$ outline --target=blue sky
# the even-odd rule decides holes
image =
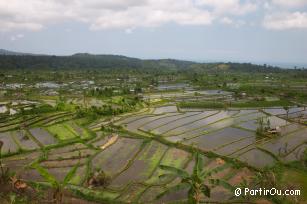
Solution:
[[[0,0],[0,48],[17,51],[63,55],[68,55],[78,52],[86,52],[100,54],[119,54],[142,58],[172,58],[202,61],[233,61],[277,64],[282,63],[299,64],[307,64],[307,0],[154,0],[29,0],[25,1],[15,0]]]

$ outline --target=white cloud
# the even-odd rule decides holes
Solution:
[[[278,13],[272,14],[265,16],[263,23],[264,27],[268,29],[278,30],[291,29],[303,28],[307,28],[307,13],[305,12],[296,12],[290,13],[284,12],[286,13]]]
[[[288,8],[290,7],[291,8],[295,8],[307,5],[307,0],[272,0],[272,2],[273,4]]]
[[[232,25],[234,23],[233,20],[227,17],[223,17],[225,18],[222,18],[220,22],[223,24],[230,25]]]
[[[196,4],[203,6],[208,6],[212,8],[214,12],[214,13],[222,15],[226,14],[239,15],[243,15],[254,11],[258,8],[257,4],[251,1],[247,0],[242,1],[238,0],[196,0]]]
[[[220,22],[221,23],[226,25],[230,25],[235,27],[238,28],[246,24],[246,22],[242,20],[235,20],[228,17],[225,17],[221,19]]]
[[[221,19],[226,16],[231,15],[244,15],[257,10],[257,5],[250,0],[43,0],[29,0],[25,1],[17,0],[0,0],[0,31],[23,30],[27,30],[36,31],[41,29],[50,24],[55,24],[61,22],[73,21],[82,22],[88,24],[90,28],[94,30],[101,29],[133,29],[139,27],[156,27],[164,24],[171,23],[182,25],[210,25],[216,19]]]
[[[11,41],[15,41],[24,37],[24,35],[22,34],[15,34],[17,35],[12,35],[10,38]]]
[[[30,30],[35,31],[40,30],[43,26],[43,25],[39,23],[25,22],[20,22],[5,20],[0,19],[0,31],[4,31],[19,30]]]
[[[121,29],[127,33],[131,33],[134,30],[139,27],[153,28],[170,23],[181,25],[208,25],[217,22],[227,25],[233,25],[238,27],[246,24],[249,25],[260,20],[251,18],[244,19],[246,16],[261,8],[265,12],[261,12],[255,18],[259,18],[263,19],[263,27],[270,29],[283,29],[306,28],[306,11],[302,11],[302,7],[307,6],[307,0],[29,0],[25,1],[17,0],[0,0],[0,31],[21,31],[25,30],[38,31],[51,24],[74,21],[87,24],[91,30],[110,29]]]

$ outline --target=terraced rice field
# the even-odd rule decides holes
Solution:
[[[0,139],[4,144],[3,143],[3,148],[1,149],[1,153],[4,154],[14,153],[17,152],[19,147],[14,140],[10,134],[11,133],[0,133]]]
[[[247,179],[253,176],[255,169],[261,169],[275,164],[277,159],[286,162],[296,160],[302,149],[307,146],[307,127],[285,119],[283,109],[247,110],[188,110],[179,112],[175,106],[170,105],[151,111],[145,111],[132,115],[125,115],[118,117],[114,124],[118,128],[111,131],[102,131],[98,128],[102,121],[97,121],[87,126],[82,126],[76,121],[72,120],[59,122],[58,116],[35,123],[37,126],[19,130],[6,131],[0,134],[0,140],[5,143],[2,153],[7,156],[2,161],[11,169],[17,172],[21,179],[44,182],[44,180],[31,165],[36,162],[61,181],[72,168],[77,166],[77,171],[70,183],[70,188],[82,192],[90,192],[93,197],[99,200],[108,199],[124,202],[159,203],[171,202],[186,199],[187,194],[185,190],[173,193],[156,200],[157,195],[167,188],[177,184],[181,181],[174,176],[159,177],[167,172],[158,167],[162,164],[180,168],[192,173],[195,162],[191,149],[204,153],[204,168],[208,170],[226,164],[230,165],[214,177],[223,178],[233,185],[237,185],[241,182],[243,177]],[[280,136],[269,138],[259,138],[256,134],[258,120],[261,116],[269,119],[272,128],[279,126],[281,131]],[[109,184],[105,187],[89,187],[88,181],[94,173],[102,170],[110,180]],[[231,199],[233,195],[222,187],[217,187],[212,190],[211,200],[222,201]],[[245,168],[235,168],[230,159],[237,159]],[[295,109],[290,111],[294,113],[303,110]],[[11,123],[11,121],[2,124]]]
[[[276,161],[276,157],[284,157],[288,155],[281,156],[279,152],[283,151],[290,152],[307,142],[307,133],[305,127],[296,123],[290,122],[285,120],[284,115],[287,112],[281,108],[273,108],[261,110],[256,109],[246,110],[218,110],[204,110],[198,109],[195,111],[189,108],[184,112],[174,112],[175,107],[166,106],[165,108],[159,107],[158,114],[148,114],[138,115],[138,119],[134,120],[127,119],[117,123],[129,131],[139,134],[143,134],[149,137],[162,136],[166,141],[180,143],[184,145],[191,146],[206,152],[212,152],[218,155],[235,158],[256,168],[262,168],[268,165],[273,165]],[[270,121],[270,127],[273,128],[279,127],[281,131],[279,137],[261,139],[257,138],[256,130],[259,125],[258,121],[261,117]],[[295,114],[304,113],[304,108],[291,108],[288,114]],[[255,162],[255,159],[261,157],[266,158],[260,161]],[[165,111],[162,115],[160,110],[173,110],[171,111]],[[277,156],[272,158],[271,154]]]
[[[49,133],[48,131],[43,128],[32,128],[34,129],[30,129],[30,132],[41,144],[46,145],[56,144],[58,141],[57,139],[50,134]]]

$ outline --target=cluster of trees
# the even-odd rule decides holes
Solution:
[[[80,117],[90,116],[94,118],[98,117],[99,115],[110,116],[119,114],[124,112],[124,109],[114,108],[113,109],[111,105],[104,105],[101,107],[92,106],[88,108],[83,108],[77,107],[76,109],[77,117],[82,118]]]
[[[112,87],[96,88],[90,89],[86,94],[87,96],[98,97],[109,97],[119,95],[136,94],[141,93],[142,91],[142,87],[140,86],[136,86],[133,88],[128,87],[130,86],[124,86],[126,87],[116,88]],[[133,90],[133,92],[130,91]],[[114,92],[117,91],[119,92]]]
[[[58,110],[57,109],[56,107],[53,107],[47,104],[43,104],[39,105],[31,104],[31,105],[27,107],[30,109],[26,109],[23,107],[17,108],[18,111],[15,116],[21,115],[22,116],[30,115],[41,114],[53,112]],[[1,119],[9,118],[10,116],[9,111],[5,112],[7,113],[2,113],[1,115]],[[10,105],[7,106],[10,108]]]
[[[32,109],[26,110],[25,111],[22,107],[20,113],[23,114],[39,114],[52,112],[56,111],[56,108],[51,106],[52,105],[44,104],[36,106],[33,104],[32,106],[31,104]]]
[[[267,134],[267,132],[270,128],[270,120],[268,119],[265,120],[262,116],[261,118],[259,118],[257,122],[258,124],[258,126],[256,130],[256,135],[260,137],[265,137]]]
[[[103,88],[95,88],[88,91],[87,95],[90,96],[101,96],[110,97],[114,95],[114,92],[116,89],[112,87],[105,87]]]
[[[77,117],[81,118],[82,117],[91,117],[94,119],[98,117],[99,116],[113,116],[121,114],[130,111],[134,110],[138,104],[142,104],[142,101],[137,97],[131,97],[127,98],[123,98],[119,103],[115,105],[105,104],[100,107],[96,106],[92,106],[87,108],[82,108],[78,106],[74,109],[76,109]]]

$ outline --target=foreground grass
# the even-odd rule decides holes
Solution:
[[[292,169],[288,168],[283,172],[282,185],[287,186],[294,186],[294,190],[295,189],[301,190],[301,194],[300,196],[302,200],[307,200],[307,172],[302,170]]]

